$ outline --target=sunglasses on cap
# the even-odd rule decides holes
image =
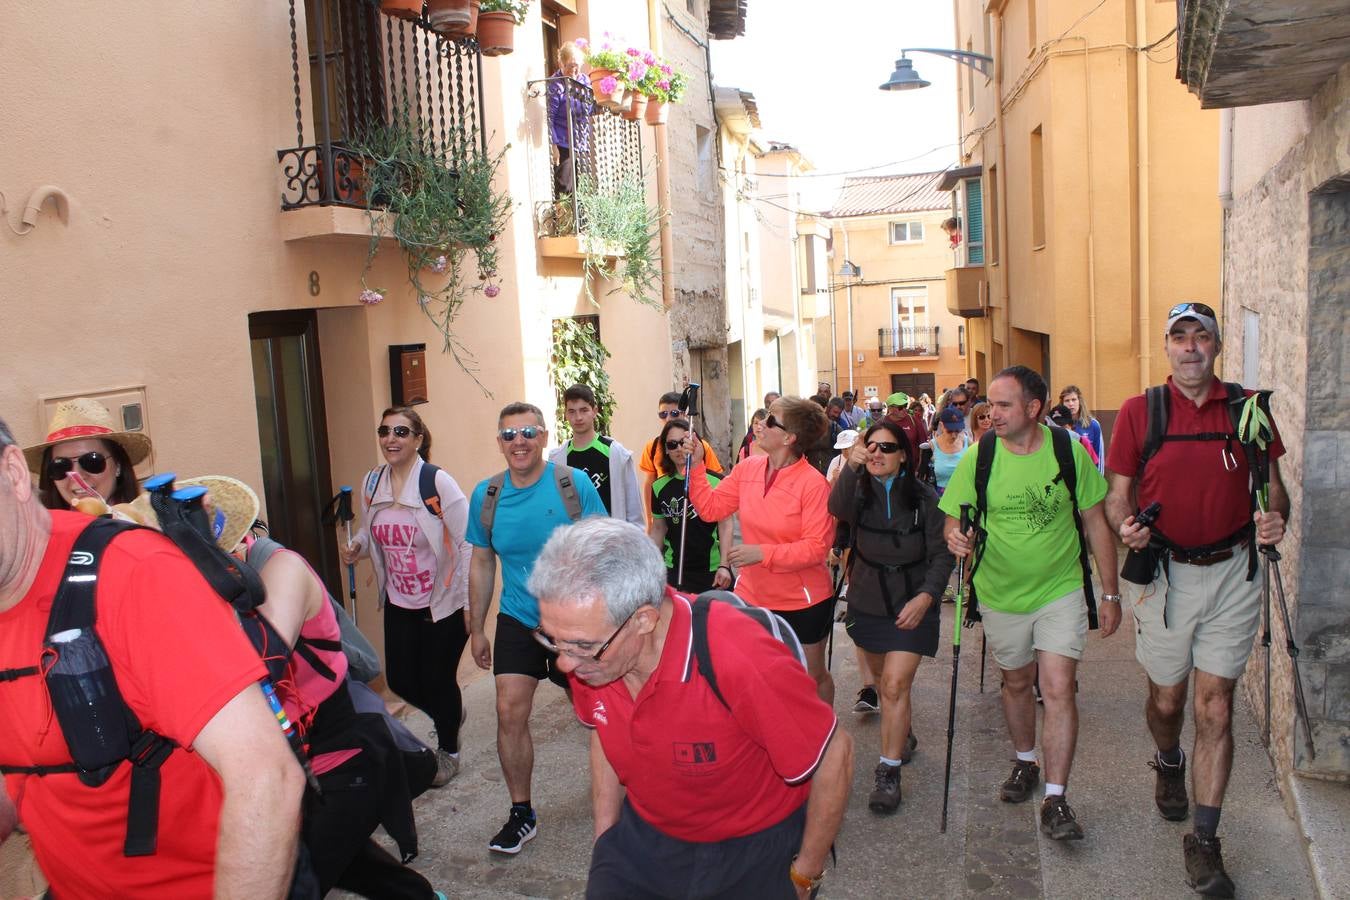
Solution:
[[[663,420],[677,418],[680,416],[680,412],[677,408],[673,410],[658,411],[658,417]]]
[[[392,433],[396,438],[405,439],[417,433],[410,426],[404,425],[397,425],[393,426],[381,425],[377,429],[377,436],[381,438],[387,437]]]
[[[510,443],[519,435],[528,440],[533,440],[543,431],[542,427],[530,425],[519,428],[504,428],[499,431],[499,436],[502,441],[506,443]]]
[[[49,462],[47,468],[48,478],[53,482],[58,482],[66,478],[77,464],[86,473],[93,475],[100,475],[106,470],[109,459],[107,454],[97,451],[91,451],[76,457],[53,457]]]
[[[880,441],[868,442],[866,446],[870,452],[880,452],[884,454],[894,454],[900,450],[900,446],[898,442]]]
[[[1218,320],[1216,314],[1212,308],[1205,304],[1194,302],[1183,302],[1172,307],[1168,313],[1168,319],[1190,313],[1194,313]]]

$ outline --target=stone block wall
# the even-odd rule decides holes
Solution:
[[[1287,451],[1280,468],[1293,505],[1280,567],[1306,696],[1316,757],[1309,755],[1294,704],[1294,675],[1277,597],[1272,597],[1271,700],[1271,752],[1282,777],[1292,773],[1350,781],[1350,532],[1350,331],[1345,320],[1350,298],[1350,67],[1342,69],[1310,102],[1312,128],[1250,189],[1236,198],[1228,220],[1225,262],[1225,378],[1241,381],[1244,309],[1260,314],[1259,387],[1273,389],[1272,406]],[[1259,636],[1241,686],[1262,720],[1266,706],[1266,655]]]

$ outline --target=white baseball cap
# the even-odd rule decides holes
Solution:
[[[854,429],[845,429],[839,433],[833,448],[841,450],[850,448],[859,438],[859,432]]]

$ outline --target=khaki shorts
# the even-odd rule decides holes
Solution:
[[[1022,668],[1035,660],[1037,651],[1049,652],[1075,660],[1081,659],[1085,646],[1088,622],[1084,590],[1080,588],[1027,614],[1005,613],[981,606],[985,637],[999,667],[1009,671]]]
[[[1154,684],[1166,687],[1184,682],[1193,668],[1227,679],[1236,679],[1244,669],[1260,623],[1261,575],[1247,582],[1248,549],[1237,547],[1232,558],[1204,568],[1172,561],[1151,585],[1143,587],[1122,581],[1136,625],[1136,657]]]

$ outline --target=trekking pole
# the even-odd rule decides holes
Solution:
[[[1262,546],[1261,553],[1265,556],[1266,564],[1273,576],[1286,639],[1286,649],[1290,658],[1295,692],[1296,710],[1303,725],[1305,745],[1311,760],[1317,757],[1312,737],[1301,675],[1298,663],[1300,652],[1299,648],[1294,640],[1286,597],[1284,591],[1279,563],[1281,556],[1273,546]],[[1269,701],[1266,708],[1269,717]]]
[[[840,564],[835,567],[836,571],[833,587],[832,595],[836,603],[839,597],[839,593],[843,583],[844,577],[844,571],[843,562],[841,558]],[[834,637],[834,629],[835,621],[832,614],[831,619],[827,645],[827,671],[832,670],[832,657]]]
[[[1264,743],[1269,748],[1271,740],[1271,649],[1272,641],[1271,616],[1271,589],[1269,565],[1262,565],[1263,584],[1262,588],[1263,622],[1262,645],[1264,650],[1265,664],[1265,704]]]
[[[352,502],[352,488],[348,486],[341,486],[338,498],[337,519],[345,525],[347,547],[351,547],[352,539],[351,525],[354,518],[354,514]],[[350,610],[354,625],[357,621],[357,597],[355,579],[354,564],[347,564],[347,570],[349,586]]]
[[[987,637],[983,632],[982,626],[981,653],[979,683],[979,692],[982,694],[984,690],[985,680]]]
[[[677,569],[677,586],[682,589],[684,585],[684,571],[685,541],[690,503],[690,479],[692,467],[692,455],[687,454],[686,458],[683,501],[681,513],[680,538],[680,546]],[[697,394],[700,384],[690,382],[682,392],[679,404],[680,413],[688,412],[691,426],[691,431],[698,440],[697,432],[692,432],[692,421],[697,414]]]
[[[960,652],[961,632],[963,625],[964,569],[965,557],[960,557],[957,562],[957,586],[953,632],[952,663],[952,675],[947,730],[947,741],[943,801],[940,823],[940,833],[946,833],[952,763]],[[960,528],[963,535],[969,532],[971,521],[971,504],[961,504],[960,515]]]

